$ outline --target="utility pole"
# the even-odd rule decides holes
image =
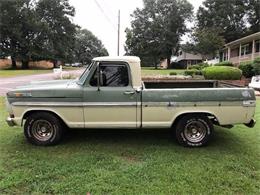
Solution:
[[[117,52],[118,57],[120,54],[120,9],[118,12],[118,39]]]

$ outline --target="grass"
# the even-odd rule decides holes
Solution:
[[[153,67],[142,67],[142,76],[147,76],[162,75],[168,75],[172,72],[176,72],[178,74],[184,74],[184,71],[186,70],[182,69],[156,69]]]
[[[7,78],[19,76],[25,76],[29,75],[42,74],[51,73],[54,71],[51,69],[31,69],[25,70],[19,69],[15,70],[9,69],[0,69],[0,78]],[[80,68],[72,67],[63,67],[63,70],[67,71],[72,70],[76,70]]]
[[[37,70],[35,69],[23,70],[17,69],[19,70],[12,70],[8,69],[6,70],[0,70],[0,78],[6,78],[18,76],[23,76],[30,75],[41,74],[50,73],[53,71],[50,69],[43,70],[41,69]]]
[[[54,147],[38,147],[28,144],[25,140],[21,128],[17,127],[13,128],[8,127],[4,121],[7,114],[4,109],[4,99],[0,98],[0,194],[85,194],[89,192],[93,194],[260,194],[260,122],[253,129],[249,129],[242,125],[237,126],[230,130],[217,127],[215,133],[215,137],[209,146],[195,149],[185,148],[178,145],[171,138],[169,132],[156,130],[150,131],[122,131],[118,130],[94,131],[75,131],[59,145]],[[256,119],[260,120],[260,99],[258,99]]]
[[[18,76],[25,76],[30,75],[41,74],[50,73],[54,71],[51,69],[33,69],[25,70],[17,69],[19,70],[4,69],[0,69],[0,78],[8,78]],[[152,67],[143,67],[142,70],[142,76],[147,76],[164,75],[168,75],[172,72],[176,72],[178,74],[183,74],[185,70],[179,69],[155,69]],[[64,67],[63,68],[65,71],[74,70],[80,69],[76,67]]]

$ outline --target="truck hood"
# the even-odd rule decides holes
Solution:
[[[20,98],[57,98],[72,97],[70,98],[77,97],[82,97],[81,94],[82,93],[81,86],[77,84],[76,80],[55,80],[53,81],[42,81],[32,82],[27,85],[21,86],[14,89],[7,93],[8,98],[9,97]]]
[[[15,89],[16,90],[28,90],[41,89],[48,88],[46,89],[61,88],[67,88],[68,85],[74,81],[75,80],[54,80],[52,81],[34,81],[26,85],[20,86]]]

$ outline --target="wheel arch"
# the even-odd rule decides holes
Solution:
[[[23,115],[21,123],[21,126],[23,126],[24,119],[25,121],[31,114],[39,112],[43,112],[51,114],[58,118],[62,123],[68,127],[68,125],[65,121],[62,116],[59,115],[59,114],[52,110],[44,109],[29,109],[31,110],[26,110]]]
[[[219,125],[219,121],[217,117],[213,113],[204,111],[199,111],[197,112],[186,112],[178,113],[174,119],[172,121],[172,127],[175,127],[179,120],[181,120],[181,118],[187,115],[203,115],[207,117],[211,120],[213,124],[218,125]]]

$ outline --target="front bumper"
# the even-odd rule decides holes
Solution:
[[[256,122],[256,120],[255,119],[251,119],[251,121],[249,123],[243,124],[250,128],[253,128],[255,126]]]
[[[11,127],[16,126],[16,124],[13,119],[13,118],[8,117],[6,120],[7,124]]]

